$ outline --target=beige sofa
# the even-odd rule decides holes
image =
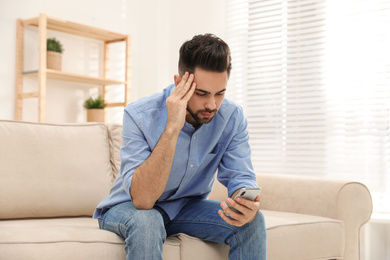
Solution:
[[[113,233],[99,230],[97,221],[91,217],[96,205],[107,195],[120,165],[119,149],[121,142],[121,125],[89,124],[62,125],[29,123],[14,121],[0,121],[0,258],[8,260],[21,259],[67,259],[125,259],[123,240]],[[259,185],[263,188],[261,205],[266,220],[268,239],[268,260],[319,259],[341,259],[354,260],[359,259],[359,233],[361,226],[369,220],[372,209],[372,204],[370,194],[366,187],[360,183],[259,174],[258,179]],[[163,256],[165,260],[184,259],[209,260],[227,259],[228,247],[207,242],[182,234],[168,238],[164,246]],[[210,198],[224,200],[227,196],[225,188],[216,183]]]

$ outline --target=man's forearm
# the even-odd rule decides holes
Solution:
[[[166,100],[167,116],[167,121],[164,132],[161,136],[159,141],[147,160],[146,160],[134,171],[130,192],[135,206],[139,209],[151,209],[162,194],[165,189],[170,173],[178,139],[179,134],[184,125],[187,112],[187,106],[188,102],[195,90],[196,85],[193,81],[195,76],[186,72],[181,79],[177,74],[175,77],[175,88],[171,94]]]
[[[175,152],[178,137],[178,133],[173,131],[165,130],[161,136],[157,144],[148,159],[137,168],[134,173],[130,190],[134,205],[139,209],[151,209],[164,190],[166,186],[170,173]]]

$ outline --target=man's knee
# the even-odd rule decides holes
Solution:
[[[128,202],[115,206],[106,213],[101,224],[101,228],[116,233],[124,239],[127,240],[137,239],[143,237],[144,239],[155,238],[165,241],[166,233],[163,218],[160,212],[154,209],[148,210],[137,210],[131,202]]]
[[[254,220],[253,221],[253,222],[257,229],[261,230],[265,230],[265,220],[264,215],[260,212],[262,211],[259,211],[256,216]]]
[[[251,225],[250,229],[253,230],[257,231],[255,232],[251,233],[254,234],[259,240],[264,241],[266,240],[266,229],[264,215],[259,211],[257,215],[250,225]]]
[[[126,227],[128,231],[128,236],[141,236],[145,238],[145,239],[149,237],[154,238],[160,238],[165,240],[166,234],[164,223],[163,219],[160,213],[154,209],[149,210],[138,210],[133,212],[131,219],[126,223]]]

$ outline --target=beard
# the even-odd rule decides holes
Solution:
[[[190,114],[195,121],[198,125],[206,124],[210,123],[218,111],[217,109],[211,110],[206,110],[208,109],[203,110],[199,110],[195,112],[193,112],[187,105],[187,109]],[[213,114],[213,115],[209,117],[205,117],[201,114],[204,113],[208,113]]]

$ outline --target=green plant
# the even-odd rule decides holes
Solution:
[[[61,43],[55,38],[48,38],[47,41],[47,51],[52,51],[61,53],[65,50],[64,49]]]
[[[84,103],[84,107],[87,109],[103,109],[106,105],[105,101],[104,100],[100,94],[96,99],[94,99],[91,97],[88,98]]]

